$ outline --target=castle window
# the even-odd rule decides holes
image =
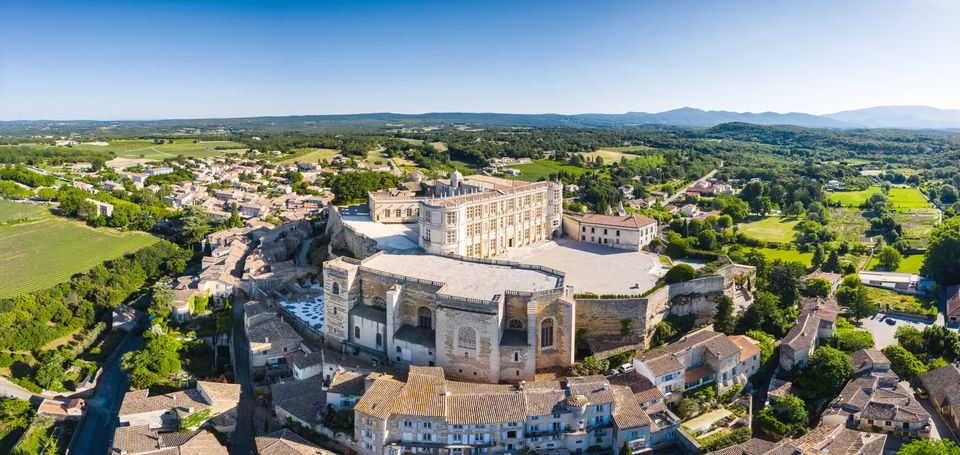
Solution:
[[[552,347],[554,344],[554,324],[553,319],[548,318],[544,320],[541,324],[541,347],[543,348]]]
[[[339,295],[340,293],[340,288],[339,283],[335,282],[334,281],[332,288],[332,293],[335,295]]]
[[[521,329],[521,331],[524,327],[523,322],[517,319],[512,319],[508,321],[508,328],[511,329]]]
[[[458,332],[458,346],[465,349],[476,349],[476,334],[475,330],[469,327],[461,327]]]
[[[432,330],[433,329],[432,322],[432,311],[427,307],[419,307],[417,311],[418,315],[418,326],[424,328]]]
[[[354,338],[359,339],[360,337],[360,328],[357,326],[355,326],[354,331]]]
[[[376,346],[378,347],[382,346],[383,342],[382,335],[381,333],[377,333],[376,336]]]

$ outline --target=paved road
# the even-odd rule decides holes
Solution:
[[[861,328],[873,334],[876,349],[880,349],[893,344],[898,344],[894,337],[897,327],[911,325],[921,331],[925,328],[933,324],[933,322],[896,316],[889,316],[884,313],[880,313],[872,317],[861,320]],[[893,321],[895,325],[888,325],[887,320]]]
[[[144,342],[142,335],[138,332],[124,340],[110,360],[100,378],[92,396],[86,400],[86,407],[85,414],[76,431],[76,435],[68,449],[68,454],[107,454],[111,446],[112,438],[117,421],[117,415],[124,396],[128,388],[128,376],[120,369],[120,359],[123,353],[143,348]],[[140,325],[133,330],[142,330]]]
[[[241,385],[241,395],[238,407],[238,419],[235,430],[232,451],[232,455],[248,455],[253,453],[254,424],[253,419],[255,404],[253,398],[253,389],[251,381],[249,358],[249,344],[244,329],[244,299],[236,298],[233,304],[233,315],[234,321],[232,338],[234,358],[235,382]]]
[[[37,400],[42,401],[43,397],[38,396],[3,377],[0,377],[0,395],[4,396],[26,400],[33,402]]]
[[[701,178],[684,187],[675,194],[666,198],[663,204],[667,204],[671,203],[678,198],[684,195],[687,189],[699,182],[705,181],[713,177],[718,171],[718,169],[714,169],[708,173]],[[722,167],[722,162],[720,166]]]

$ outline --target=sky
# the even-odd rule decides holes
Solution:
[[[391,112],[621,113],[631,111],[657,112],[686,106],[715,110],[825,113],[881,105],[923,105],[960,109],[960,0],[658,1],[309,1],[86,1],[0,0],[0,119],[140,119]]]

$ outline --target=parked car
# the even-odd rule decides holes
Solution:
[[[618,368],[621,373],[625,373],[629,372],[634,371],[634,367],[633,365],[629,363],[625,363]]]
[[[888,318],[886,319],[885,320],[886,324],[890,325],[892,326],[896,324],[896,322],[894,319]]]

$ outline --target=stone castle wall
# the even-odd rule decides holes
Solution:
[[[348,225],[344,223],[336,206],[330,206],[328,220],[326,230],[326,234],[330,237],[329,250],[330,257],[338,256],[333,252],[336,250],[347,251],[352,256],[359,259],[364,259],[378,252],[377,242],[363,234],[356,231]]]

